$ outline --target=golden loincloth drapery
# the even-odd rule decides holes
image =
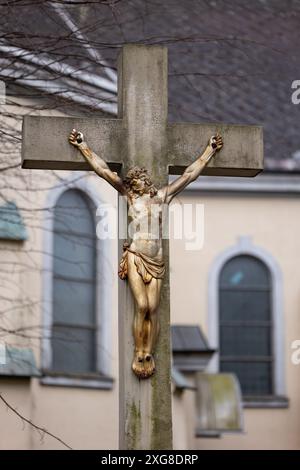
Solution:
[[[139,252],[130,249],[126,241],[123,246],[123,255],[119,267],[119,277],[123,280],[127,278],[128,274],[128,252],[134,253],[134,261],[138,272],[141,276],[143,280],[146,284],[150,282],[152,278],[161,279],[163,278],[165,271],[165,266],[164,262],[161,258],[157,257],[149,257]]]

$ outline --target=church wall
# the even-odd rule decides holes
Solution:
[[[7,345],[31,348],[34,353],[37,365],[41,368],[41,339],[44,335],[43,326],[43,289],[44,253],[50,248],[42,245],[45,234],[44,219],[47,215],[47,197],[53,186],[66,185],[64,179],[70,176],[70,172],[34,171],[18,169],[8,174],[3,174],[1,196],[16,203],[21,213],[28,235],[27,241],[21,242],[0,241],[0,250],[1,278],[0,293],[1,327],[6,326],[12,333],[2,334],[0,340],[5,341]],[[114,380],[112,389],[106,390],[42,385],[39,378],[23,378],[0,377],[0,392],[10,405],[24,417],[60,438],[74,449],[113,449],[118,447],[118,382],[117,309],[117,270],[112,276],[112,288],[110,293],[112,306],[110,314],[109,339],[110,375]],[[0,449],[64,449],[63,445],[51,437],[40,433],[0,402]],[[104,203],[112,202],[116,208],[116,198],[109,185],[90,173],[87,177],[95,187]],[[103,262],[103,269],[108,266],[117,266],[117,249],[115,244],[115,249],[105,255]],[[18,148],[14,147],[12,164],[20,161],[20,154]],[[23,327],[27,328],[25,334],[15,331]],[[2,157],[8,160],[7,148]],[[75,178],[83,177],[78,173],[74,173]],[[8,111],[14,112],[13,107],[8,107]],[[1,311],[7,311],[4,319]],[[20,127],[20,121],[16,122],[16,127]]]
[[[299,422],[300,408],[300,365],[294,365],[291,360],[292,351],[291,344],[295,339],[300,339],[300,317],[299,313],[300,289],[299,285],[300,269],[298,253],[299,247],[299,221],[300,199],[295,196],[233,196],[222,194],[208,195],[204,193],[186,192],[180,196],[180,204],[203,202],[205,211],[204,226],[204,245],[202,250],[186,252],[183,240],[171,240],[171,306],[172,322],[179,324],[198,324],[207,334],[208,326],[208,274],[214,260],[218,255],[236,243],[239,236],[251,236],[253,244],[265,249],[275,258],[281,269],[283,277],[284,360],[286,383],[286,394],[290,401],[288,409],[245,409],[245,434],[227,435],[219,439],[200,439],[191,437],[190,448],[211,449],[235,448],[246,449],[300,449],[300,426]],[[187,411],[191,420],[195,411],[191,402]]]
[[[174,399],[174,444],[176,448],[220,449],[225,448],[245,448],[300,449],[300,367],[291,363],[291,342],[300,338],[300,316],[297,308],[300,303],[300,291],[298,283],[300,272],[298,256],[300,223],[299,219],[300,199],[295,196],[234,196],[223,194],[211,194],[187,191],[173,202],[204,205],[204,244],[202,249],[186,251],[184,241],[172,239],[170,243],[171,311],[172,323],[199,324],[207,334],[208,324],[208,274],[214,260],[223,251],[236,244],[238,236],[250,236],[254,244],[268,251],[277,260],[283,275],[284,321],[286,394],[290,401],[288,409],[245,409],[245,434],[229,435],[216,439],[195,439],[194,434],[195,411],[193,391],[187,391]],[[111,375],[115,380],[112,390],[90,390],[82,388],[50,386],[42,385],[39,379],[20,379],[0,377],[0,393],[25,417],[56,435],[75,448],[118,448],[118,382],[117,285],[117,267],[118,257],[115,243],[114,249],[106,257],[113,277],[111,324]],[[48,193],[55,184],[64,184],[61,179],[68,176],[67,172],[50,172],[18,170],[8,177],[4,176],[5,185],[2,193],[6,199],[15,201],[20,209],[29,234],[28,240],[18,243],[1,241],[0,257],[2,282],[0,287],[1,311],[6,309],[5,296],[15,303],[6,323],[11,329],[32,326],[27,335],[6,335],[5,340],[11,344],[32,347],[38,365],[40,365],[42,313],[43,235],[42,223]],[[0,407],[0,448],[31,449],[64,448],[58,442],[46,436],[41,440],[39,434],[28,425],[23,425],[21,420],[2,403]],[[105,182],[94,176],[89,176],[105,201],[116,203],[115,195]],[[6,273],[7,265],[16,267]],[[21,158],[16,152],[14,159]]]

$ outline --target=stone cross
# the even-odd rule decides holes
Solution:
[[[244,176],[253,177],[263,169],[262,128],[253,126],[217,124],[177,123],[168,124],[167,67],[167,48],[159,46],[125,45],[118,60],[118,119],[28,116],[24,118],[23,135],[22,168],[38,169],[92,170],[78,151],[69,144],[68,137],[73,127],[83,132],[90,147],[107,162],[111,169],[125,175],[129,168],[136,165],[147,168],[156,187],[160,187],[168,183],[168,174],[181,174],[187,166],[195,160],[207,143],[209,138],[219,132],[223,138],[224,148],[210,162],[202,174],[221,176]],[[171,381],[170,316],[170,296],[168,258],[168,240],[163,240],[163,247],[166,266],[166,275],[164,279],[159,310],[161,328],[156,351],[156,372],[149,380],[138,380],[131,370],[133,346],[132,325],[134,304],[127,282],[119,281],[119,379],[120,449],[172,449]]]

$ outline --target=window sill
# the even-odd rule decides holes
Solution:
[[[111,390],[113,387],[114,379],[108,376],[102,375],[100,373],[88,374],[65,374],[57,372],[49,371],[44,371],[43,375],[40,380],[40,384],[45,385],[67,387],[79,388],[98,389]]]
[[[244,397],[243,400],[243,407],[246,408],[254,408],[258,409],[275,408],[279,408],[284,409],[289,407],[289,400],[287,397],[277,396],[269,397]]]

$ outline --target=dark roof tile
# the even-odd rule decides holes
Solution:
[[[165,0],[161,3],[157,0],[133,0],[129,2],[116,2],[113,7],[97,3],[65,7],[87,39],[114,68],[119,49],[124,42],[140,42],[150,44],[166,44],[169,48],[169,116],[171,121],[222,121],[230,123],[257,124],[264,126],[266,166],[271,169],[300,169],[300,161],[293,160],[293,153],[300,149],[299,115],[300,107],[291,103],[291,82],[300,78],[300,65],[297,48],[299,42],[300,2],[296,0],[196,0]],[[16,16],[12,7],[0,20],[0,25],[7,41],[12,45],[31,48],[37,51],[45,50],[60,58],[63,51],[68,56],[65,60],[74,65],[85,63],[89,70],[101,73],[101,68],[87,57],[86,50],[73,34],[66,37],[67,28],[52,8],[46,7],[22,7],[22,14]],[[40,35],[48,39],[41,45]],[[60,37],[59,48],[55,48]]]

